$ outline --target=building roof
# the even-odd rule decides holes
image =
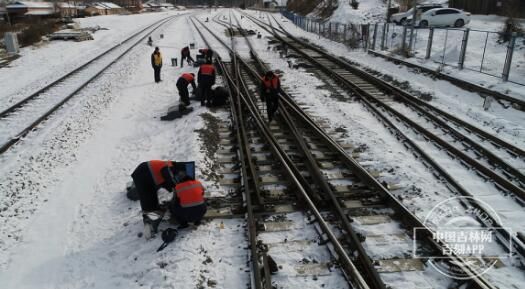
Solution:
[[[8,9],[27,8],[37,8],[44,9],[42,8],[49,9],[54,9],[54,7],[53,3],[47,2],[27,1],[18,1],[13,3],[6,6]]]
[[[52,15],[56,12],[53,10],[32,10],[27,12],[23,15],[30,15],[39,16],[48,15]]]
[[[147,2],[143,5],[144,7],[157,8],[165,7],[168,8],[173,8],[175,7],[173,4],[159,1],[153,0]]]
[[[111,2],[99,2],[97,3],[101,5],[102,6],[107,7],[109,9],[118,9],[123,8],[118,5]]]
[[[89,3],[88,7],[93,7],[97,9],[119,9],[123,8],[118,5],[111,2],[95,2],[90,4]]]
[[[79,9],[83,6],[77,5],[75,5],[71,3],[65,2],[61,2],[57,3],[57,5],[59,8],[68,8],[75,9],[75,8]]]

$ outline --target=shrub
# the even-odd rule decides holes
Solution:
[[[18,35],[19,43],[20,41],[21,46],[28,46],[40,41],[42,36],[55,32],[58,26],[56,22],[51,20],[46,21],[37,21],[32,23]]]
[[[518,35],[523,35],[524,31],[524,30],[521,26],[519,20],[511,17],[509,17],[505,22],[499,34],[499,41],[500,43],[504,43],[510,41],[511,38],[513,33],[518,33]]]

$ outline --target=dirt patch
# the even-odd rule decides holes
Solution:
[[[220,135],[219,134],[219,124],[221,121],[220,119],[209,113],[200,114],[204,121],[204,125],[203,128],[195,130],[199,135],[199,137],[202,142],[201,150],[200,151],[204,153],[205,157],[204,165],[202,169],[202,175],[205,181],[213,181],[218,183],[220,179],[220,175],[218,173],[220,166],[217,160],[217,152],[219,148]]]

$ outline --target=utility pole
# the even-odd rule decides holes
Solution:
[[[417,10],[417,0],[413,0],[413,13],[411,27],[411,32],[409,44],[408,50],[411,51],[413,43],[414,32],[416,24]]]
[[[386,21],[387,23],[390,22],[390,10],[389,12],[391,5],[391,0],[389,0],[387,1],[386,16]]]

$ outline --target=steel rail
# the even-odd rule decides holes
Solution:
[[[355,74],[373,83],[384,92],[396,95],[397,96],[406,101],[411,101],[432,111],[473,132],[482,138],[488,140],[494,144],[505,149],[514,155],[521,158],[525,158],[525,150],[518,147],[459,118],[435,106],[416,97],[411,94],[356,67],[356,64],[332,55],[313,45],[301,40],[287,32],[277,20],[272,16],[275,22],[279,25],[280,29],[272,28],[303,46],[313,50],[319,53],[325,57]],[[246,15],[253,21],[266,26],[269,25],[247,14]],[[265,27],[261,27],[271,33],[276,34]]]
[[[259,186],[257,182],[257,178],[252,161],[251,152],[248,148],[248,140],[243,120],[243,116],[241,107],[241,103],[239,99],[240,91],[234,80],[228,72],[218,53],[214,53],[216,58],[216,62],[225,77],[230,93],[230,107],[232,114],[232,121],[236,131],[236,138],[239,145],[237,150],[241,161],[241,184],[244,191],[246,206],[248,229],[248,237],[250,244],[250,257],[252,268],[252,274],[253,278],[252,283],[256,289],[271,289],[271,278],[270,274],[265,274],[264,279],[261,275],[261,269],[259,265],[259,255],[257,249],[257,240],[256,225],[251,195],[252,191],[248,180],[250,179],[247,169],[248,167],[252,179],[255,183],[253,188],[256,192],[257,200],[261,205]],[[197,26],[191,17],[190,20],[205,43],[211,50],[211,45]],[[264,272],[268,271],[266,268]]]
[[[433,69],[422,66],[397,58],[369,49],[366,52],[377,57],[380,57],[397,64],[401,63],[405,66],[423,71],[424,73],[428,73],[438,78],[448,81],[457,86],[470,91],[474,92],[479,93],[482,98],[486,98],[486,96],[491,96],[497,99],[507,101],[510,103],[518,105],[518,110],[525,110],[525,101],[497,91],[492,90],[482,86],[469,82],[468,82],[447,74],[433,70]]]
[[[5,143],[0,147],[0,154],[4,153],[10,148],[17,143],[26,135],[40,124],[56,111],[60,108],[68,101],[91,82],[96,79],[111,66],[119,60],[139,43],[148,36],[146,35],[141,38],[112,61],[101,70],[93,76],[87,80],[81,85],[67,96],[42,115],[21,131],[15,136]],[[166,23],[172,20],[179,15],[171,16],[162,20],[151,32],[153,32]]]
[[[466,189],[459,184],[457,182],[444,168],[437,164],[434,160],[409,138],[403,133],[378,109],[367,99],[364,97],[359,97],[380,119],[390,130],[394,130],[394,134],[399,138],[400,137],[407,143],[429,164],[449,183],[456,192],[464,196],[473,197]],[[509,247],[510,242],[521,256],[525,256],[525,240],[523,240],[517,236],[504,229],[502,225],[492,216],[486,211],[481,203],[472,200],[463,204],[465,206],[473,206],[485,212],[490,218],[486,220],[478,219],[479,221],[487,226],[490,224],[495,227],[499,227],[497,230],[503,240],[505,240],[504,245],[509,251],[513,248]],[[328,68],[323,67],[322,64],[317,63],[317,64],[340,80],[345,86],[356,95],[361,96],[362,91],[358,91],[351,85],[347,85],[346,81],[341,77],[339,75],[335,74]],[[315,58],[310,60],[316,64]],[[308,55],[302,54],[307,58],[308,58]]]
[[[345,161],[347,163],[351,166],[359,168],[358,172],[361,179],[367,180],[367,183],[371,184],[375,187],[394,204],[395,210],[404,214],[400,215],[404,218],[408,216],[412,227],[419,227],[424,229],[427,233],[430,242],[440,249],[444,247],[444,243],[436,241],[430,238],[432,234],[432,230],[420,222],[418,218],[414,215],[405,207],[400,203],[398,199],[385,189],[374,177],[369,174],[354,160],[334,141],[313,121],[295,104],[291,104],[293,103],[291,96],[287,96],[285,100],[295,111],[299,115],[303,116],[310,123],[313,130],[317,132],[320,136],[324,136],[329,142],[341,155]],[[464,259],[458,256],[453,256],[453,260],[457,262],[461,262],[461,266],[465,273],[475,276],[475,272],[467,264]],[[474,278],[477,288],[493,288],[493,286],[486,280],[480,276]]]
[[[518,198],[521,203],[525,203],[525,189],[519,186],[499,173],[479,162],[440,137],[427,130],[419,124],[373,95],[367,92],[361,87],[354,83],[313,57],[310,56],[295,45],[288,42],[278,35],[274,34],[279,40],[286,43],[293,49],[301,54],[312,63],[321,68],[327,73],[346,85],[351,87],[354,92],[362,98],[370,98],[372,102],[377,104],[406,123],[411,127],[431,140],[440,146],[445,148],[453,154],[457,156],[467,164],[478,171],[483,176],[490,177],[494,182],[497,188],[512,193]],[[513,171],[518,173],[513,176],[520,181],[525,183],[525,177],[518,170],[513,168],[491,153],[485,150],[489,160],[496,162],[504,167],[511,167]],[[462,140],[471,140],[462,135],[456,130],[456,136]],[[321,50],[316,52],[332,60],[330,56]],[[480,145],[471,141],[470,145],[475,147]],[[449,127],[448,130],[452,132],[455,130]],[[419,110],[425,114],[425,110]],[[308,45],[297,42],[304,46]],[[414,108],[419,108],[416,104]]]
[[[280,110],[284,121],[294,136],[302,153],[305,157],[307,166],[316,183],[329,198],[335,212],[342,224],[344,229],[347,233],[344,236],[351,248],[353,257],[356,257],[364,271],[364,277],[373,288],[386,289],[386,286],[380,277],[372,262],[361,243],[360,239],[355,231],[352,227],[348,218],[341,207],[340,203],[321,171],[311,151],[307,146],[298,125],[293,122],[289,112],[286,108],[281,106]],[[259,74],[256,70],[251,70],[252,77],[255,79],[259,75],[270,69],[261,60],[241,26],[236,16],[234,16],[240,33],[244,36],[250,50],[250,54],[259,67]],[[248,68],[247,62],[242,63]]]
[[[350,276],[355,287],[365,289],[370,288],[355,266],[343,247],[322,216],[311,198],[311,192],[308,183],[300,173],[299,169],[295,165],[277,141],[270,130],[265,123],[257,108],[256,104],[250,99],[248,88],[245,83],[241,82],[245,93],[240,93],[241,100],[249,111],[257,125],[260,131],[268,142],[270,147],[281,163],[285,171],[296,186],[300,195],[301,200],[303,200],[315,217],[321,229],[330,241],[338,255],[339,259],[343,266],[345,273]],[[206,30],[234,54],[236,53],[229,47],[208,28],[200,23]]]
[[[164,18],[152,24],[133,34],[124,40],[110,48],[83,64],[71,71],[34,92],[29,95],[11,106],[0,112],[0,118],[3,118],[10,114],[38,96],[68,78],[80,71],[88,67],[92,63],[96,61],[105,56],[114,50],[122,46],[122,44],[127,42],[134,38],[138,35],[157,24],[165,20],[167,18]]]
[[[412,220],[419,224],[419,226],[413,226],[423,228],[424,228],[427,233],[427,237],[429,242],[433,244],[438,248],[442,248],[445,246],[442,242],[431,239],[432,234],[430,229],[421,223],[420,223],[418,219],[414,216],[401,204],[399,202],[393,195],[391,201],[398,204],[405,209],[407,214],[412,215],[411,221]],[[452,258],[465,273],[475,277],[475,271],[465,264],[467,264],[465,260],[459,257],[455,256]],[[478,276],[475,281],[476,288],[494,288],[483,278]],[[389,194],[389,192],[370,175],[362,168],[358,175],[363,173],[370,176],[370,180],[378,186],[381,187]],[[361,166],[358,163],[354,161],[359,167]],[[254,77],[257,77],[258,73],[257,75],[256,71]],[[344,152],[342,148],[340,149]]]

